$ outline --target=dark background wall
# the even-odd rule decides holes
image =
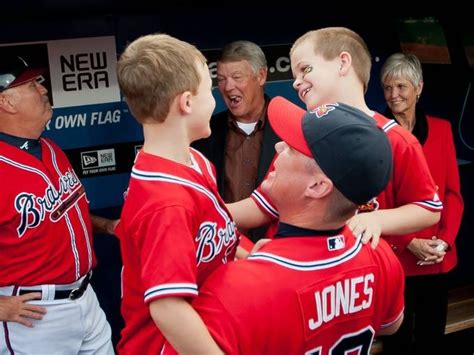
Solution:
[[[307,5],[290,4],[286,6],[272,5],[271,14],[268,8],[237,4],[231,7],[217,7],[198,5],[190,1],[176,1],[171,8],[156,4],[146,4],[133,0],[127,3],[105,0],[66,1],[62,0],[38,0],[34,1],[19,1],[3,4],[0,37],[0,44],[5,44],[103,36],[114,36],[118,55],[122,52],[128,42],[143,34],[164,32],[192,43],[202,50],[221,48],[227,42],[239,39],[251,40],[263,46],[289,44],[306,31],[327,26],[346,26],[358,32],[366,41],[374,59],[372,77],[367,95],[369,106],[383,112],[385,106],[378,79],[381,64],[387,56],[401,50],[397,22],[399,18],[413,15],[408,13],[386,14],[372,18],[351,15],[351,9],[345,9],[344,14],[335,14],[339,5],[334,3],[335,8],[320,8],[317,12],[306,9]],[[425,88],[421,103],[428,112],[449,119],[452,124],[460,167],[462,190],[465,201],[465,213],[460,233],[458,237],[459,264],[451,276],[452,287],[474,282],[472,255],[473,245],[473,218],[474,132],[474,103],[472,89],[474,70],[469,67],[461,39],[466,32],[473,32],[472,20],[461,15],[451,18],[444,13],[437,16],[445,34],[452,64],[424,64]],[[119,312],[120,296],[120,255],[118,242],[114,237],[97,235],[94,240],[99,262],[93,281],[101,303],[114,329],[114,338],[116,341],[121,324]],[[93,209],[95,200],[105,193],[98,180],[83,178]],[[120,212],[120,197],[104,207],[95,208],[95,213],[111,217],[118,217]],[[297,101],[291,90],[291,80],[268,86],[271,96],[281,93]],[[117,184],[113,185],[113,195],[121,195],[127,185],[128,173],[116,175]],[[216,110],[224,109],[221,100]],[[136,133],[129,141],[137,141]],[[132,121],[132,117],[125,118]]]

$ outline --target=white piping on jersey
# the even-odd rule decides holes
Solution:
[[[82,226],[87,248],[88,256],[88,269],[89,271],[92,267],[92,251],[88,234],[87,227],[83,219],[79,206],[75,203],[75,208],[78,214],[81,225]]]
[[[60,176],[62,176],[62,174],[57,164],[55,152],[54,151],[50,144],[45,140],[43,139],[40,140],[49,148],[52,159],[53,165],[55,169],[57,174]]]
[[[72,251],[74,256],[75,264],[75,276],[76,280],[80,278],[80,268],[79,253],[77,249],[76,240],[74,230],[71,222],[69,216],[65,213],[64,217],[69,230]]]
[[[57,163],[56,154],[53,148],[52,147],[46,140],[42,139],[40,140],[45,143],[45,144],[49,149],[51,154],[53,165],[55,169],[58,176],[63,177],[64,175],[59,168],[58,164]],[[74,170],[69,169],[72,175],[79,181],[79,177],[78,179],[76,174]],[[62,184],[62,178],[59,182],[59,184]],[[78,214],[81,214],[80,210],[78,210]],[[71,194],[75,193],[71,191],[70,194]],[[79,184],[79,187],[83,185]],[[85,196],[85,192],[83,195]]]
[[[81,277],[80,272],[80,258],[76,242],[76,236],[69,217],[67,213],[70,208],[64,212],[64,216],[68,226],[70,232],[71,242],[71,246],[75,261],[76,273],[76,279],[79,279]],[[86,228],[84,222],[83,218],[82,213],[78,207],[79,197],[74,205],[77,214],[81,222],[82,227],[84,232],[84,236],[86,240],[87,251],[88,255],[88,270],[90,270],[92,265],[92,260],[91,249],[89,243],[89,236]],[[52,147],[45,139],[41,138],[41,140],[48,148],[51,154],[52,162],[58,176],[63,176],[63,175],[58,166],[55,152]],[[77,188],[79,189],[81,185]]]
[[[261,260],[277,264],[284,267],[300,271],[311,271],[330,268],[346,262],[356,256],[362,247],[361,233],[357,237],[354,245],[339,256],[322,260],[310,261],[304,262],[286,258],[273,254],[264,252],[251,254],[247,259],[256,260]]]
[[[147,289],[144,294],[145,298],[144,297],[145,303],[149,299],[153,297],[164,295],[181,294],[185,294],[198,295],[198,288],[196,284],[192,283],[171,283],[167,284],[164,284]]]
[[[252,196],[254,196],[263,208],[270,214],[275,218],[278,219],[279,215],[278,211],[264,198],[262,194],[261,194],[256,190],[252,192]]]
[[[427,207],[428,209],[441,210],[443,209],[443,205],[441,201],[429,200],[425,200],[421,201],[413,202],[413,203],[421,206],[422,207]]]
[[[47,183],[52,186],[52,184],[48,176],[42,172],[42,171],[32,167],[22,164],[0,155],[0,161],[4,161],[4,162],[20,169],[35,173],[36,173],[42,177],[45,181]]]
[[[144,171],[133,167],[132,170],[131,177],[139,180],[150,181],[158,181],[187,186],[196,190],[200,192],[209,198],[212,202],[216,210],[226,222],[232,219],[230,217],[227,213],[220,205],[214,194],[201,185],[180,177],[168,174],[154,172]]]
[[[398,125],[398,123],[396,121],[392,119],[393,120],[391,120],[385,124],[382,128],[384,132],[388,132],[389,130]]]
[[[192,151],[201,157],[205,164],[208,174],[212,177],[213,181],[213,182],[217,184],[216,178],[213,173],[211,165],[209,161],[202,153],[197,150],[193,148],[191,148]]]
[[[192,170],[193,169],[201,175],[203,175],[203,173],[200,167],[200,166],[196,160],[193,154],[190,154],[191,166]]]

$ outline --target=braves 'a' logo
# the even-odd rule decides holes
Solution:
[[[315,114],[317,118],[320,118],[327,115],[327,114],[335,109],[338,105],[337,103],[333,103],[329,104],[323,104],[310,112]]]
[[[198,233],[195,239],[198,243],[197,253],[196,254],[198,266],[201,262],[210,262],[218,255],[219,255],[223,248],[227,248],[222,262],[227,263],[227,257],[232,251],[235,246],[237,239],[235,232],[235,223],[230,218],[226,218],[226,223],[225,228],[217,228],[217,223],[208,221],[201,223]]]
[[[44,192],[43,196],[38,196],[29,192],[23,192],[18,194],[15,199],[14,204],[15,209],[20,215],[20,223],[16,230],[20,239],[28,229],[37,227],[45,218],[46,212],[51,212],[51,220],[54,221],[60,218],[70,206],[74,204],[77,199],[84,194],[84,190],[78,178],[72,169],[68,169],[64,175],[59,176],[59,190],[49,183]]]

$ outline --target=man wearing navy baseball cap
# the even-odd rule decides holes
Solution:
[[[269,107],[269,116],[270,122],[277,135],[285,142],[288,147],[314,159],[317,165],[331,181],[334,186],[350,201],[357,205],[366,203],[381,192],[385,187],[390,179],[392,168],[392,160],[391,147],[388,139],[383,131],[377,127],[373,119],[358,109],[341,103],[336,103],[323,105],[310,112],[305,111],[282,97],[275,97]],[[281,144],[276,147],[277,152],[283,150],[285,146]]]
[[[282,97],[275,97],[268,106],[268,118],[275,132],[283,141],[276,144],[277,157],[274,163],[275,167],[261,187],[272,200],[280,213],[279,228],[274,238],[246,259],[224,265],[215,271],[199,290],[199,295],[193,304],[221,349],[227,354],[261,354],[342,353],[358,348],[361,353],[368,354],[375,334],[382,335],[394,333],[402,323],[404,303],[403,293],[404,281],[403,269],[387,243],[382,239],[376,249],[362,243],[360,235],[354,235],[345,223],[357,210],[358,204],[367,202],[382,191],[390,179],[392,166],[391,146],[384,132],[376,126],[374,121],[361,111],[340,103],[323,105],[308,113]]]

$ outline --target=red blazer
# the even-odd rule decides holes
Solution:
[[[405,270],[406,276],[427,274],[444,273],[453,269],[457,263],[457,257],[455,241],[460,225],[464,206],[462,197],[460,191],[460,182],[455,149],[451,128],[449,121],[431,116],[427,116],[428,122],[428,136],[423,148],[424,153],[433,178],[438,187],[438,195],[444,207],[441,213],[441,218],[439,223],[421,231],[410,234],[411,238],[422,238],[429,239],[433,236],[436,236],[449,244],[449,248],[442,263],[426,266],[416,266],[418,258],[406,248],[398,255]]]

